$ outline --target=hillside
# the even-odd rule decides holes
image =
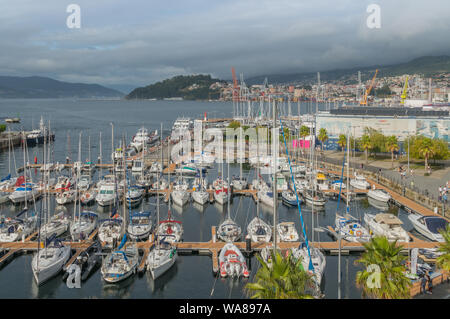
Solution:
[[[329,82],[339,80],[349,84],[357,83],[357,72],[361,71],[362,81],[372,78],[375,69],[379,69],[378,77],[389,76],[394,76],[406,74],[422,74],[427,77],[444,72],[450,72],[450,56],[427,56],[414,59],[408,62],[404,63],[383,66],[379,65],[346,69],[342,69],[320,72],[321,80]],[[282,74],[262,75],[253,77],[246,79],[246,83],[251,84],[262,84],[267,76],[269,83],[276,84],[292,83],[305,84],[317,83],[317,72],[306,72],[304,73]]]
[[[28,77],[0,76],[0,98],[81,98],[120,97],[124,96],[121,92],[95,84],[73,83],[58,81],[50,78],[34,76]]]
[[[125,97],[127,99],[158,99],[180,97],[186,100],[197,100],[216,99],[220,96],[220,91],[218,87],[209,88],[216,82],[225,83],[225,81],[214,79],[209,75],[192,75],[190,76],[178,76],[150,85],[144,87],[136,88]]]

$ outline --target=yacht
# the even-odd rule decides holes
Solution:
[[[100,186],[99,189],[96,199],[97,203],[101,206],[109,206],[114,204],[116,200],[116,185],[113,183],[105,183]]]
[[[158,278],[168,270],[174,265],[176,261],[178,256],[176,247],[164,241],[160,241],[157,245],[153,247],[148,256],[146,261],[147,269],[151,275],[154,280]]]
[[[388,192],[383,189],[370,189],[367,194],[368,197],[375,200],[386,203],[390,201],[391,197],[391,196]]]
[[[55,198],[57,203],[60,205],[65,205],[71,203],[75,201],[77,196],[77,192],[75,190],[71,189],[64,191],[56,194]]]
[[[137,248],[135,244],[128,246],[122,250],[120,250],[120,245],[118,250],[112,252],[106,256],[102,263],[101,272],[103,280],[109,283],[116,283],[122,281],[136,273],[138,265],[139,253]]]
[[[32,267],[33,275],[35,279],[37,284],[40,285],[44,283],[51,278],[58,274],[69,259],[71,254],[71,247],[69,246],[63,245],[61,241],[53,237],[51,241],[45,248],[40,249],[38,253],[35,254],[32,260]]]
[[[163,240],[172,244],[181,241],[182,236],[184,231],[181,222],[173,219],[171,218],[170,211],[167,220],[160,221],[156,233],[158,237],[158,238],[163,239]]]
[[[367,242],[370,240],[371,236],[367,230],[361,225],[357,219],[347,213],[345,217],[338,214],[336,214],[335,223],[335,231],[342,236],[342,238],[348,241],[355,242]]]
[[[28,210],[24,210],[13,219],[9,220],[5,222],[3,227],[0,230],[0,242],[12,242],[20,240],[27,237],[32,234],[35,230],[37,225],[37,216],[32,211],[30,216],[23,218],[19,218],[22,214],[27,213],[28,215]]]
[[[307,189],[303,192],[303,196],[306,202],[307,203],[311,205],[318,206],[325,206],[326,202],[326,199],[322,192],[315,191],[317,192],[314,193],[311,189]]]
[[[98,237],[102,246],[108,249],[114,249],[115,243],[119,243],[121,238],[123,234],[123,219],[119,217],[101,220],[98,232]]]
[[[134,240],[144,240],[148,239],[152,231],[153,225],[151,218],[151,212],[135,212],[130,215],[130,222],[127,228],[127,232],[130,238]]]
[[[182,207],[183,206],[189,201],[190,197],[190,193],[185,190],[174,190],[173,192],[172,190],[171,196],[174,203],[175,204]]]
[[[397,217],[392,214],[386,213],[380,213],[375,215],[366,213],[364,217],[364,221],[369,230],[376,236],[382,236],[387,237],[388,241],[409,242],[410,238],[408,234],[402,227],[403,222]]]
[[[70,226],[70,231],[71,237],[73,241],[81,240],[85,240],[95,229],[97,227],[97,223],[98,217],[97,213],[85,211],[80,213],[79,215],[76,215]]]
[[[297,197],[293,191],[288,190],[282,192],[282,202],[287,205],[290,206],[297,206]],[[301,204],[301,201],[299,197],[299,201]]]
[[[296,242],[299,240],[299,236],[297,230],[296,230],[294,222],[280,222],[276,227],[277,234],[278,234],[277,238],[277,242]]]
[[[228,217],[218,226],[217,233],[217,237],[221,240],[227,242],[234,242],[238,241],[241,236],[241,227],[234,221],[229,217]]]
[[[445,242],[444,238],[440,232],[441,230],[445,230],[448,224],[447,220],[441,217],[437,216],[423,216],[416,214],[412,214],[408,216],[408,217],[411,222],[416,230],[423,235],[429,239],[433,241],[441,242]]]
[[[31,201],[37,197],[38,197],[40,193],[35,184],[26,182],[28,183],[24,183],[19,186],[15,188],[14,192],[13,192],[9,195],[9,199],[14,203],[12,204],[18,204],[22,203],[26,201]]]
[[[127,204],[127,205],[131,205],[132,207],[138,205],[142,202],[143,196],[143,191],[141,188],[135,187],[134,188],[133,186],[129,188],[126,196]]]
[[[247,228],[247,232],[253,242],[270,242],[270,240],[272,236],[272,227],[270,226],[264,221],[260,218],[256,217],[248,224]]]
[[[227,197],[231,196],[229,192],[229,189],[225,188],[217,190],[215,190],[213,194],[214,198],[214,199],[217,203],[221,205],[225,205],[227,202],[229,198]]]
[[[40,228],[40,234],[41,238],[49,238],[54,234],[58,237],[65,233],[68,229],[70,224],[70,219],[66,216],[64,212],[61,212],[57,214],[52,216],[49,221]]]
[[[350,186],[351,186],[355,189],[368,189],[370,188],[370,184],[366,181],[365,177],[361,175],[359,175],[355,173],[355,178],[351,179],[350,180]]]
[[[326,259],[324,255],[320,249],[310,246],[310,251],[311,259],[309,256],[307,248],[304,242],[297,248],[291,249],[292,255],[297,260],[301,258],[302,262],[302,266],[304,270],[308,271],[313,277],[314,281],[316,282],[317,286],[320,286],[326,265]],[[310,269],[310,261],[312,261],[312,265],[314,269]]]

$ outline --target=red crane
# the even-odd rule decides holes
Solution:
[[[235,102],[239,101],[238,84],[234,67],[232,67],[231,70],[232,70],[233,84],[234,88],[233,89],[233,101],[235,101]]]

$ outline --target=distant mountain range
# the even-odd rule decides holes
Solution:
[[[0,76],[0,98],[115,98],[125,96],[122,92],[96,84],[72,83],[59,81],[46,77],[33,76],[29,77]]]
[[[375,66],[359,67],[347,69],[340,69],[320,72],[320,76],[321,80],[329,82],[341,80],[345,83],[352,84],[357,82],[357,72],[361,70],[361,76],[363,81],[373,77],[375,69],[379,69],[378,77],[391,76],[397,76],[405,74],[422,74],[427,77],[443,72],[450,72],[450,56],[424,56],[404,63],[382,66]],[[252,77],[245,80],[246,83],[250,85],[264,83],[266,76],[269,84],[284,84],[288,83],[297,84],[306,84],[317,83],[317,72],[302,72],[304,73],[282,74],[271,74]]]

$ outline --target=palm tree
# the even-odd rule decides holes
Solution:
[[[342,151],[343,152],[347,142],[347,138],[345,134],[340,134],[339,137],[338,141],[338,145],[341,147]]]
[[[427,169],[428,165],[428,159],[433,156],[435,152],[435,148],[433,146],[432,140],[428,138],[425,138],[421,139],[418,149],[419,154],[423,156],[425,160],[425,170]]]
[[[327,134],[327,130],[325,128],[321,128],[319,131],[319,133],[318,138],[321,143],[321,148],[323,153],[323,143],[329,139],[328,135]]]
[[[310,128],[304,125],[302,125],[300,129],[300,136],[303,140],[303,144],[302,153],[303,155],[303,149],[305,145],[305,137],[309,135],[310,135]]]
[[[265,261],[259,256],[256,256],[261,266],[255,275],[254,282],[246,284],[245,289],[252,299],[310,299],[314,297],[307,292],[314,289],[314,282],[311,275],[306,272],[302,267],[301,260],[295,261],[291,254],[283,258],[278,250],[275,254],[271,251],[272,261],[270,268]]]
[[[361,138],[361,147],[364,149],[365,155],[366,166],[368,163],[368,151],[373,147],[372,143],[368,134],[364,134]]]
[[[385,144],[386,148],[390,153],[391,151],[391,163],[392,163],[391,167],[393,168],[394,158],[394,152],[399,150],[399,148],[397,139],[398,138],[394,135],[388,137]]]
[[[440,232],[444,238],[445,241],[439,246],[439,251],[443,253],[442,255],[438,257],[436,261],[436,265],[440,268],[445,271],[450,271],[450,224],[448,224],[445,230],[441,230]]]
[[[386,299],[410,298],[410,287],[411,283],[410,279],[405,276],[405,268],[402,263],[407,257],[399,254],[403,247],[396,245],[396,241],[390,244],[386,237],[381,237],[375,236],[369,242],[363,244],[366,251],[357,262],[365,265],[366,270],[358,271],[356,277],[356,284],[363,289],[363,297],[368,297]],[[380,271],[376,273],[368,271],[366,267],[375,266]],[[380,286],[373,285],[372,279],[375,274]]]

